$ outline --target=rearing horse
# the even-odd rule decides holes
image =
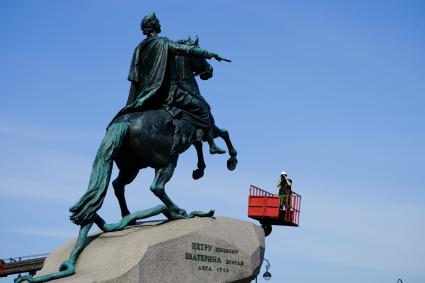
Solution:
[[[188,215],[185,210],[178,207],[168,196],[165,191],[165,184],[171,179],[180,154],[187,150],[191,145],[196,143],[198,155],[202,154],[202,148],[197,136],[197,129],[190,123],[182,119],[174,119],[164,108],[133,113],[129,113],[118,117],[108,129],[94,161],[88,189],[78,202],[71,209],[71,219],[75,224],[80,225],[90,222],[102,204],[108,187],[114,160],[119,170],[118,176],[113,182],[113,186],[120,205],[122,217],[128,216],[130,212],[127,207],[124,194],[124,187],[135,179],[140,169],[151,167],[155,169],[155,177],[149,189],[165,204],[169,211],[167,218],[174,219],[193,217],[194,215]],[[207,74],[212,72],[212,68],[204,59],[184,57],[185,68],[181,68],[187,71],[187,66],[191,67],[190,73],[192,77],[192,82],[196,84],[194,77],[199,73],[204,80],[209,78]],[[231,156],[228,163],[228,169],[233,170],[236,165],[236,151],[231,144],[227,132],[214,127],[214,136],[222,136],[228,145]],[[202,157],[198,163],[198,170],[202,171],[202,176],[194,171],[193,175],[194,179],[202,177],[205,165]],[[206,213],[197,212],[196,216],[211,215],[211,211]],[[197,44],[197,42],[189,41],[191,44]]]
[[[34,278],[28,274],[14,280],[17,283],[26,281],[35,283],[39,283],[70,276],[75,273],[77,258],[86,245],[89,231],[94,223],[104,232],[121,230],[138,219],[142,219],[162,213],[169,219],[180,219],[198,216],[204,217],[214,215],[213,211],[205,212],[195,211],[189,214],[185,210],[178,207],[168,196],[165,191],[165,184],[171,179],[180,154],[187,150],[192,144],[196,145],[198,156],[198,169],[194,170],[193,175],[194,179],[202,177],[205,166],[202,154],[202,143],[199,139],[196,128],[188,121],[174,117],[167,111],[163,109],[157,109],[140,112],[130,113],[120,116],[109,126],[96,155],[93,165],[87,192],[80,199],[74,206],[70,208],[72,222],[80,226],[79,234],[75,245],[70,254],[69,258],[60,265],[58,272],[53,273]],[[155,168],[155,177],[149,189],[164,203],[155,207],[130,214],[125,201],[124,192],[125,186],[133,181],[140,170],[147,167]],[[107,224],[97,213],[103,203],[109,184],[114,160],[119,170],[118,176],[113,182],[113,186],[120,205],[122,217],[120,222],[113,224]],[[184,57],[184,68],[187,72],[190,65],[191,83],[196,84],[195,76],[199,74],[202,79],[209,79],[212,75],[212,68],[204,59],[188,58]],[[212,121],[214,137],[221,136],[228,146],[230,157],[227,163],[228,170],[233,170],[237,165],[236,152],[231,143],[227,131],[218,129]],[[185,44],[197,44],[197,41],[189,41]]]

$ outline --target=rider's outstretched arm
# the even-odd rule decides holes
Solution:
[[[192,57],[197,57],[201,58],[210,59],[216,56],[218,56],[217,55],[204,49],[197,47],[179,43],[169,40],[168,48],[170,52],[174,53],[174,54],[183,56]]]
[[[182,44],[169,40],[168,47],[170,52],[171,52],[177,55],[192,57],[198,57],[208,59],[214,58],[218,61],[222,61],[231,62],[231,60],[229,60],[215,53],[213,53],[201,48]]]

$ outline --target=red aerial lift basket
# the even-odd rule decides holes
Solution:
[[[270,226],[270,225],[299,226],[301,196],[293,192],[290,196],[286,198],[286,203],[282,206],[279,195],[272,194],[257,187],[251,185],[249,190],[248,211],[248,216],[261,222],[261,224]]]

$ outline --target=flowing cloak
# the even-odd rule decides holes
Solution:
[[[120,110],[109,125],[111,125],[117,117],[123,114],[142,111],[154,108],[169,108],[163,106],[169,106],[173,99],[173,93],[170,89],[169,66],[169,62],[174,59],[174,55],[191,56],[202,58],[211,58],[213,54],[206,50],[196,47],[186,45],[174,42],[164,37],[153,36],[147,38],[140,43],[134,51],[129,73],[128,80],[137,86],[135,100]],[[209,123],[204,122],[207,127]]]
[[[142,41],[135,49],[133,55],[129,72],[128,80],[137,85],[136,98],[133,102],[121,109],[113,119],[110,124],[119,116],[128,113],[140,111],[160,106],[166,99],[166,95],[168,94],[168,90],[163,89],[167,87],[164,85],[167,66],[168,54],[168,45],[169,41],[167,38],[154,36],[155,37],[149,37]]]

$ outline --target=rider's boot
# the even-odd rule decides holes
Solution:
[[[214,141],[211,131],[207,137],[205,137],[210,147],[210,154],[222,154],[226,153],[226,151],[217,146]],[[199,142],[202,142],[204,138],[205,132],[203,129],[197,129],[196,133],[196,137],[195,140]]]
[[[222,154],[226,153],[226,151],[217,146],[214,141],[212,134],[208,139],[207,141],[210,147],[210,154]]]

